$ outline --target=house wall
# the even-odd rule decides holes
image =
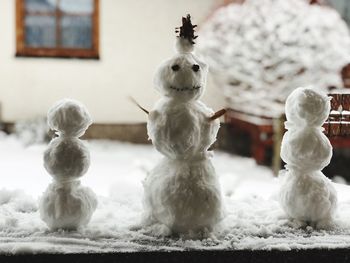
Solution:
[[[150,1],[128,0],[100,0],[100,60],[59,59],[37,58],[15,58],[15,0],[0,0],[0,100],[2,107],[2,119],[7,122],[12,122],[46,114],[47,110],[56,100],[66,97],[81,100],[88,108],[96,123],[134,123],[146,121],[145,114],[129,102],[128,95],[135,97],[145,108],[151,108],[158,97],[152,86],[152,80],[155,69],[160,62],[173,54],[174,39],[174,27],[180,24],[182,15],[191,13],[194,23],[200,23],[205,19],[220,1],[212,0],[154,0]],[[202,100],[215,109],[223,107],[223,98],[209,77],[207,92]]]

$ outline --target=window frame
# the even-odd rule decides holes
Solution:
[[[99,0],[93,0],[94,8],[93,12],[91,16],[92,20],[92,46],[90,49],[78,48],[71,48],[57,47],[53,48],[39,47],[29,47],[25,45],[25,26],[24,22],[25,16],[25,0],[16,0],[16,57],[49,57],[72,58],[80,58],[95,59],[99,59]],[[56,8],[56,16],[62,15]]]

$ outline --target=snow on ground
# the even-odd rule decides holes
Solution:
[[[56,232],[49,231],[46,226],[40,219],[37,207],[38,199],[51,180],[42,165],[42,155],[46,145],[35,145],[25,148],[14,136],[0,136],[0,253],[34,253],[47,252],[56,253],[137,251],[202,249],[209,250],[236,249],[279,249],[286,250],[298,248],[336,248],[350,247],[350,190],[348,186],[336,184],[339,197],[339,214],[335,227],[330,230],[315,230],[310,227],[301,226],[296,222],[292,222],[285,217],[276,200],[276,193],[278,189],[278,180],[274,178],[268,168],[256,165],[252,159],[234,156],[223,152],[216,152],[213,161],[221,182],[225,199],[227,216],[213,234],[201,240],[192,240],[187,237],[161,237],[162,227],[156,226],[135,230],[142,213],[142,181],[147,173],[161,157],[151,146],[137,145],[108,141],[89,141],[92,163],[88,173],[82,179],[82,184],[90,187],[99,195],[99,205],[89,225],[84,229],[71,232],[60,231]]]

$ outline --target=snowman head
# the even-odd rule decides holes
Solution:
[[[208,71],[208,65],[201,60],[192,53],[193,51],[194,39],[198,36],[194,36],[194,29],[196,26],[191,24],[190,15],[187,16],[182,18],[183,25],[176,32],[180,33],[176,40],[176,48],[177,54],[173,57],[163,62],[157,70],[154,80],[155,87],[162,95],[182,101],[188,101],[198,99],[203,94],[206,82],[206,79]]]
[[[295,90],[291,93],[287,99],[285,109],[286,107],[286,113],[287,121],[291,123],[298,124],[302,124],[310,126],[321,126],[325,122],[328,117],[330,110],[330,99],[327,95],[322,93],[311,87],[300,87]]]
[[[79,137],[83,135],[88,127],[92,124],[91,118],[87,110],[83,104],[77,101],[70,99],[64,99],[57,102],[49,111],[47,116],[48,118],[48,124],[51,129],[56,131],[60,135],[68,137]]]

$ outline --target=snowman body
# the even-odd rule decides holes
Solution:
[[[144,187],[144,204],[147,221],[164,224],[174,233],[186,233],[194,231],[210,230],[219,222],[223,214],[221,190],[215,170],[210,159],[211,155],[208,149],[215,141],[219,126],[219,120],[208,120],[215,113],[199,100],[204,90],[208,69],[207,65],[194,55],[192,44],[185,39],[178,37],[176,44],[178,54],[161,64],[156,73],[154,81],[156,89],[164,96],[156,104],[153,110],[149,114],[147,128],[149,137],[155,147],[164,157],[156,167],[150,171],[143,183]]]
[[[291,218],[299,220],[303,222],[314,223],[319,224],[321,226],[331,221],[336,209],[337,198],[335,189],[331,184],[329,179],[324,176],[322,172],[316,171],[305,173],[299,173],[288,171],[285,176],[283,185],[280,194],[280,201],[283,208],[287,215]]]
[[[81,186],[80,181],[76,180],[68,183],[64,183],[54,182],[49,185],[42,197],[40,203],[40,212],[42,220],[48,225],[50,229],[56,229],[75,230],[80,227],[87,225],[95,209],[96,209],[97,201],[95,194],[90,188]]]
[[[283,137],[281,149],[281,158],[286,164],[286,170],[282,171],[283,177],[279,196],[280,204],[288,216],[295,219],[320,226],[326,225],[332,221],[336,210],[337,202],[336,192],[331,182],[321,171],[324,167],[328,165],[332,156],[332,147],[327,137],[323,134],[321,126],[327,118],[330,109],[330,105],[328,97],[310,88],[297,88],[288,98],[286,104],[286,115],[287,119],[286,126],[288,130]]]
[[[44,153],[44,167],[53,178],[53,182],[50,184],[40,200],[39,210],[42,220],[48,225],[50,229],[62,229],[73,230],[86,225],[89,221],[97,205],[97,198],[91,189],[81,186],[80,182],[78,179],[86,173],[90,164],[90,157],[87,145],[77,137],[83,135],[88,126],[91,124],[91,120],[84,106],[78,102],[71,100],[61,100],[48,112],[48,121],[50,128],[56,130],[58,136],[51,141],[47,149]]]
[[[208,119],[214,112],[198,101],[179,103],[170,99],[161,99],[150,113],[148,124],[149,136],[158,151],[166,156],[149,174],[144,182],[146,211],[152,220],[160,222],[169,227],[173,232],[180,233],[200,230],[205,228],[210,229],[222,218],[222,206],[220,186],[213,166],[210,160],[208,149],[215,140],[219,127],[218,119],[209,123]]]
[[[205,156],[209,147],[215,142],[217,133],[219,128],[219,121],[217,120],[211,122],[207,120],[214,112],[204,104],[197,100],[186,102],[180,102],[176,100],[168,98],[162,98],[157,103],[152,111],[150,112],[147,127],[149,138],[151,139],[157,150],[167,157],[173,159],[188,159],[201,158]]]

